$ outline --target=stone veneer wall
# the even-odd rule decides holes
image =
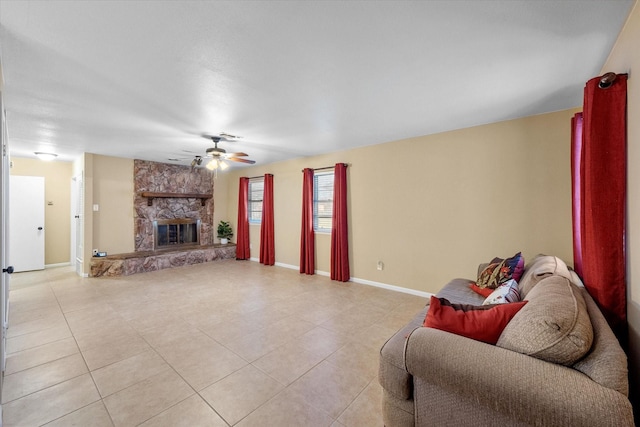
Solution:
[[[140,197],[140,193],[145,191],[154,192],[213,194],[213,181],[212,174],[204,168],[193,168],[186,166],[168,164],[135,159],[134,164],[134,202],[135,216],[134,221],[135,243],[135,251],[146,251],[153,250],[153,220],[160,219],[189,218],[201,220],[201,227],[200,244],[204,246],[213,244],[213,199],[208,199],[203,207],[200,199],[186,198],[159,198],[153,199],[152,206],[148,206],[147,198]]]

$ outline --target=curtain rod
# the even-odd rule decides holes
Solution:
[[[628,80],[629,78],[629,74],[627,73],[623,73],[617,74],[613,72],[608,72],[603,75],[602,75],[598,84],[599,89],[608,89],[614,82],[618,76],[623,76],[627,77]]]
[[[311,170],[317,171],[324,170],[335,169],[335,166],[328,166],[326,167],[314,168]],[[343,163],[344,166],[348,167],[349,165],[347,163]],[[304,169],[301,171],[304,172]]]
[[[252,179],[263,178],[264,176],[264,175],[260,175],[260,176],[247,177],[248,179]],[[273,176],[273,174],[265,174],[265,175],[269,175]]]

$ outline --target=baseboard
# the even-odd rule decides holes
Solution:
[[[366,279],[352,278],[351,281],[358,283],[390,290],[409,294],[426,298],[430,298],[434,294],[429,292],[421,291],[383,283],[372,281]]]
[[[52,268],[62,267],[66,266],[70,266],[72,264],[69,262],[64,262],[66,263],[61,263],[49,264],[45,265],[45,269]]]
[[[298,266],[276,262],[275,265],[281,267],[295,270],[299,270],[299,266]]]
[[[287,264],[276,262],[275,265],[278,266],[286,268],[295,270],[299,270],[299,266]],[[330,273],[328,272],[323,271],[319,270],[315,270],[314,274],[322,276],[330,277]]]
[[[353,277],[349,280],[352,282],[399,292],[409,294],[426,298],[430,298],[434,294],[428,292],[415,290],[398,286],[388,284],[384,283],[378,282]],[[276,262],[275,265],[281,267],[290,269],[299,270],[299,266],[287,264]],[[330,273],[324,271],[316,270],[315,274],[322,276],[330,277]],[[260,262],[258,258],[250,258],[251,262],[252,261]]]

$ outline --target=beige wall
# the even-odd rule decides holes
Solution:
[[[129,159],[105,156],[93,154],[93,192],[91,206],[98,205],[99,211],[91,211],[93,218],[93,244],[91,248],[110,253],[126,253],[134,251],[134,214],[133,201],[134,197],[133,170],[134,160]]]
[[[232,221],[228,216],[228,174],[223,173],[219,173],[213,182],[214,215],[213,218],[213,243],[219,243],[219,239],[217,237],[217,227],[220,221]],[[236,218],[233,218],[234,225]],[[235,241],[235,237],[231,240]],[[234,227],[234,233],[236,231]],[[237,199],[235,203],[237,204]]]
[[[348,162],[351,273],[355,278],[427,292],[436,292],[453,277],[474,277],[478,264],[497,256],[507,257],[521,250],[528,259],[538,253],[550,253],[572,262],[570,171],[570,119],[575,109],[318,156],[232,171],[228,177],[228,211],[235,230],[237,215],[238,177],[274,173],[276,262],[299,266],[300,219],[302,168],[331,166],[337,162]],[[330,270],[330,235],[316,235],[316,269],[326,272]],[[259,227],[251,227],[252,257],[259,257]],[[376,270],[377,260],[384,263],[384,271]]]
[[[607,61],[602,69],[602,73],[610,71],[618,73],[629,73],[628,88],[627,132],[628,138],[627,147],[628,155],[627,220],[627,262],[628,302],[627,311],[629,323],[629,349],[628,353],[631,373],[630,382],[632,397],[638,420],[640,421],[640,357],[640,82],[638,81],[640,69],[640,56],[637,51],[640,40],[640,6],[636,3],[619,38]]]
[[[129,159],[86,153],[74,164],[74,174],[82,173],[84,181],[84,237],[83,272],[86,276],[89,272],[93,248],[112,254],[134,252],[133,195],[133,159]],[[94,204],[98,204],[98,211],[93,210]]]
[[[11,158],[13,166],[10,170],[10,175],[45,177],[45,265],[66,263],[70,262],[70,247],[71,213],[70,199],[71,193],[72,163],[59,161],[45,162],[37,159],[19,158]]]

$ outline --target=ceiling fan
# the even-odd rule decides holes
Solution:
[[[222,170],[228,169],[229,165],[226,161],[250,164],[255,164],[255,160],[245,159],[241,157],[248,157],[248,154],[241,152],[231,153],[227,153],[225,149],[217,147],[220,141],[232,141],[239,137],[227,134],[222,134],[213,136],[209,135],[201,135],[205,138],[210,139],[214,142],[214,147],[208,148],[206,151],[206,157],[212,158],[206,165],[207,169],[216,171],[219,167]],[[202,163],[202,157],[197,155],[192,162],[192,166],[199,165]]]

